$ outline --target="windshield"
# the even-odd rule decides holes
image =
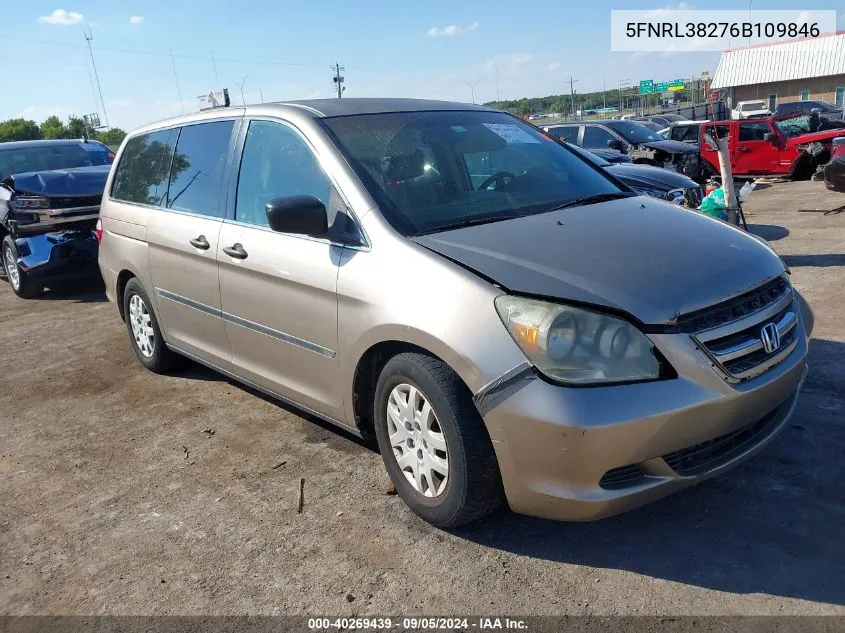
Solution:
[[[648,142],[661,141],[665,140],[655,132],[644,126],[638,123],[629,121],[614,121],[605,123],[608,127],[620,135],[627,141],[634,144]]]
[[[599,170],[533,126],[502,113],[481,111],[426,111],[334,117],[322,120],[379,205],[387,220],[403,234],[410,235],[454,228],[460,225],[494,221],[549,211],[565,203],[598,194],[620,194],[620,189]]]
[[[91,166],[111,164],[113,158],[106,147],[97,143],[78,144],[67,144],[45,145],[4,149],[0,145],[0,178],[22,173]]]
[[[767,109],[767,104],[762,101],[758,101],[754,102],[750,102],[746,103],[741,106],[741,111],[745,112],[763,110]]]

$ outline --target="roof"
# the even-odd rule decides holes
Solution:
[[[38,147],[61,145],[75,145],[85,141],[82,139],[53,139],[49,140],[40,140],[20,141],[6,142],[0,143],[0,149],[4,150],[13,149],[20,149]],[[91,140],[90,142],[100,144],[98,141]]]
[[[280,102],[280,105],[292,106],[307,109],[316,117],[329,117],[368,114],[400,112],[409,112],[439,110],[473,110],[490,111],[491,109],[480,105],[434,100],[399,98],[344,98],[340,99],[320,99]]]
[[[845,74],[845,31],[838,31],[812,39],[804,39],[772,43],[726,50],[722,56],[711,83],[711,88],[716,89],[739,86]]]

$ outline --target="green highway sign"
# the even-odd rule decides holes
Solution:
[[[654,92],[653,80],[641,80],[639,83],[639,94],[649,94]]]
[[[668,92],[668,83],[666,82],[659,82],[654,85],[654,91],[658,93]]]
[[[684,91],[685,83],[683,79],[677,79],[668,83],[668,91]]]

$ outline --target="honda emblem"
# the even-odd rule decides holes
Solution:
[[[768,355],[778,350],[780,346],[780,336],[777,326],[773,323],[769,323],[761,328],[760,337],[764,350]]]

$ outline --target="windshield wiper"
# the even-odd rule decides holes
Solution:
[[[413,234],[414,237],[444,231],[491,223],[504,220],[513,219],[525,215],[521,213],[510,213],[508,214],[502,214],[491,216],[486,216],[460,219],[453,222],[438,225],[430,229],[423,230]]]
[[[592,195],[574,199],[549,209],[549,211],[555,211],[572,207],[588,205],[611,200],[625,198],[634,197],[638,194],[619,191],[621,192],[612,192]]]

